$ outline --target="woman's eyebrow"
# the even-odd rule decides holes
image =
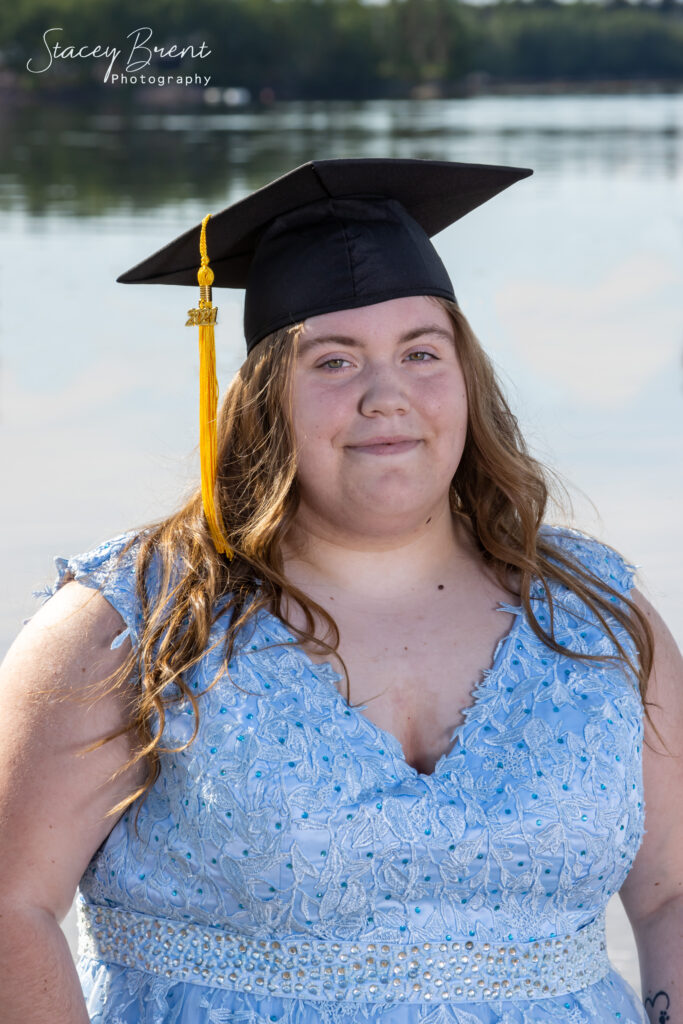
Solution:
[[[353,337],[339,334],[330,334],[302,340],[299,345],[298,354],[302,356],[319,345],[330,343],[339,343],[351,347],[363,347],[364,343]],[[399,344],[405,343],[426,334],[436,334],[452,342],[454,341],[452,333],[436,324],[427,324],[416,327],[405,333],[399,339]]]

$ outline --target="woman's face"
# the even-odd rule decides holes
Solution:
[[[300,517],[331,536],[356,535],[377,539],[412,531],[447,503],[449,488],[464,449],[468,418],[465,382],[456,350],[453,328],[445,310],[426,296],[409,296],[363,307],[310,317],[303,324],[294,381],[294,429],[299,452],[297,476],[301,495]]]

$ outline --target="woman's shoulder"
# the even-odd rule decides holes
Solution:
[[[633,589],[635,577],[639,566],[633,563],[621,552],[607,543],[579,529],[563,525],[554,525],[546,523],[539,528],[539,536],[557,551],[577,562],[607,584],[627,596]]]

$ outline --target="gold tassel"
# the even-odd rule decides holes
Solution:
[[[227,542],[220,509],[215,505],[215,496],[217,469],[217,438],[216,423],[218,396],[218,384],[216,375],[214,326],[218,309],[212,304],[211,289],[214,279],[214,274],[209,265],[206,238],[206,227],[210,214],[202,222],[200,240],[201,265],[197,274],[200,291],[199,308],[189,310],[186,326],[199,326],[200,420],[200,453],[202,498],[205,516],[216,550],[231,559],[234,553]]]

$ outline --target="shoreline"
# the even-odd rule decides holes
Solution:
[[[46,104],[99,108],[106,107],[140,107],[232,109],[258,111],[292,104],[393,102],[465,99],[493,96],[498,97],[568,96],[677,95],[683,93],[683,79],[652,78],[608,79],[555,79],[541,80],[519,79],[497,80],[485,72],[472,72],[460,79],[451,81],[430,81],[409,85],[385,95],[368,94],[363,96],[327,98],[314,95],[303,96],[280,96],[270,88],[263,88],[257,95],[242,87],[168,85],[161,88],[152,84],[129,84],[73,83],[30,88],[26,77],[7,70],[0,72],[0,105],[6,113],[11,108],[25,109]]]

